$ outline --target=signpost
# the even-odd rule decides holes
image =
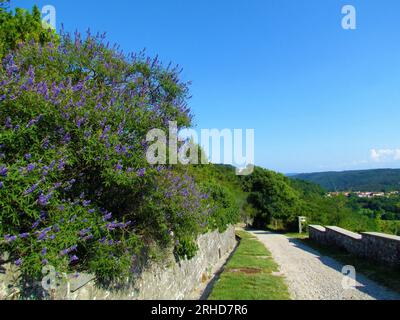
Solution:
[[[299,231],[300,235],[302,232],[303,223],[307,222],[306,221],[306,217],[302,216],[300,216],[298,217]]]

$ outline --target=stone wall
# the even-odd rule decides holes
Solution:
[[[236,246],[235,229],[231,226],[226,232],[220,233],[216,231],[200,236],[197,241],[199,248],[197,255],[192,259],[177,262],[172,253],[161,263],[153,263],[144,270],[135,274],[135,279],[131,281],[124,287],[102,288],[96,285],[93,276],[88,274],[81,274],[76,278],[71,276],[50,294],[42,289],[41,283],[36,283],[34,291],[35,295],[30,297],[36,299],[62,299],[85,300],[99,300],[104,299],[133,300],[142,299],[179,300],[191,298],[194,291],[211,278],[216,268],[225,262]],[[18,277],[18,271],[13,265],[3,265],[3,272],[0,271],[0,299],[29,298],[21,295],[21,290],[16,284]]]
[[[341,228],[333,226],[327,226],[325,233],[326,241],[328,244],[332,244],[351,253],[356,254],[363,254],[363,251],[361,239],[361,235]]]
[[[394,267],[400,267],[400,237],[381,233],[369,232],[364,232],[360,234],[356,233],[337,227],[324,227],[316,225],[309,225],[309,235],[311,240],[324,245],[334,246],[345,250],[348,252],[360,257],[370,259],[382,264]]]
[[[363,232],[362,235],[362,242],[364,243],[366,252],[365,251],[365,255],[389,265],[394,266],[400,267],[400,237],[386,234],[370,232]]]
[[[326,244],[326,240],[325,233],[326,230],[325,227],[317,225],[310,225],[308,226],[309,232],[309,238],[314,241],[321,244]]]

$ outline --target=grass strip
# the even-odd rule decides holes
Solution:
[[[286,300],[290,299],[288,289],[283,277],[273,274],[278,271],[278,266],[274,261],[270,253],[263,244],[250,234],[244,231],[239,231],[237,234],[241,239],[239,246],[231,258],[214,286],[212,291],[208,299],[211,300]]]

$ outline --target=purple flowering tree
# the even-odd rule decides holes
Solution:
[[[25,274],[38,276],[44,264],[52,264],[58,272],[83,270],[94,272],[101,278],[125,277],[139,251],[148,246],[166,247],[176,245],[181,237],[194,239],[197,234],[207,229],[207,196],[201,193],[192,179],[184,176],[182,168],[155,167],[148,164],[145,157],[145,135],[151,128],[167,129],[168,121],[175,120],[180,128],[190,126],[192,117],[186,103],[188,96],[188,84],[180,81],[178,68],[165,67],[156,59],[147,58],[143,53],[128,56],[106,43],[104,34],[93,35],[88,31],[86,35],[63,33],[52,41],[43,45],[35,42],[21,43],[18,48],[5,56],[0,67],[0,233],[2,249],[10,252],[12,258]]]

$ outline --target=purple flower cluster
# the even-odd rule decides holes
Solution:
[[[33,193],[37,188],[39,184],[40,183],[36,183],[34,184],[26,190],[25,189],[24,195],[27,195]]]
[[[106,221],[112,218],[112,214],[110,211],[109,213],[105,213],[105,215],[103,217],[103,221]]]
[[[35,125],[41,120],[43,116],[41,115],[39,115],[39,116],[33,119],[29,120],[28,125],[27,123],[26,128],[29,128]]]
[[[88,228],[80,230],[79,232],[79,236],[82,237],[86,236],[91,230],[93,228],[89,227]]]
[[[71,252],[76,251],[78,246],[77,245],[73,245],[73,246],[68,248],[61,251],[60,254],[62,256],[64,256],[71,253]]]
[[[5,241],[9,243],[12,242],[16,241],[17,240],[17,236],[11,235],[5,235],[4,238]]]
[[[142,168],[137,171],[137,176],[139,177],[143,177],[145,175],[146,171],[146,169],[144,168]]]
[[[83,207],[86,207],[90,205],[91,201],[89,200],[83,200],[82,203]]]
[[[121,223],[113,222],[106,224],[106,227],[108,231],[110,231],[114,230],[118,228],[125,228],[132,224],[132,223],[133,222],[129,221],[125,223],[119,222]]]
[[[26,167],[27,172],[31,172],[35,169],[36,165],[33,163],[29,164],[28,163],[27,169]]]
[[[7,166],[6,168],[3,164],[1,167],[0,165],[0,176],[5,177],[7,176],[8,172]]]
[[[45,196],[42,192],[39,196],[38,200],[38,204],[43,207],[45,207],[48,203],[52,196],[52,194],[50,193],[46,195]]]
[[[48,227],[40,231],[38,231],[36,232],[37,236],[37,240],[40,241],[46,240],[49,239],[53,239],[54,237],[54,235],[49,236],[49,233],[52,229],[52,227]]]

